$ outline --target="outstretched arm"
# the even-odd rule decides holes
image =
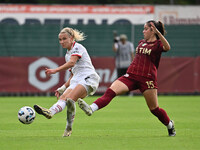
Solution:
[[[59,68],[54,69],[50,69],[46,68],[45,72],[47,76],[50,76],[52,74],[56,74],[54,73],[60,72],[64,70],[66,70],[74,66],[78,60],[80,58],[77,56],[71,56],[70,60],[66,63],[61,66],[57,67]]]

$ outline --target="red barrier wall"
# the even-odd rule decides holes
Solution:
[[[176,57],[172,58],[162,58],[158,72],[158,84],[159,90],[157,90],[161,93],[191,93],[200,92],[200,57]]]
[[[44,74],[44,67],[54,68],[64,63],[65,62],[64,58],[60,57],[40,57],[42,58],[34,57],[0,57],[0,92],[6,93],[27,92],[31,93],[40,92],[52,92],[60,86],[67,80],[69,73],[68,71],[59,73],[48,78]],[[158,93],[200,93],[200,57],[179,57],[177,58],[162,58],[161,61],[158,72]],[[110,85],[116,78],[116,74],[114,62],[114,58],[108,57],[93,57],[92,60],[97,72],[101,78],[100,85],[96,93],[103,93]]]

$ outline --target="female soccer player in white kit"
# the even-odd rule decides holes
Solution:
[[[70,69],[71,73],[71,75],[67,82],[62,86],[56,90],[55,94],[58,99],[59,97],[59,100],[49,109],[47,109],[38,105],[34,105],[34,108],[37,113],[43,115],[48,119],[52,118],[54,114],[61,112],[67,105],[67,124],[63,136],[70,136],[72,132],[72,126],[74,119],[76,110],[75,103],[78,99],[79,98],[84,98],[89,95],[93,95],[98,87],[100,78],[96,72],[93,66],[90,58],[87,51],[84,46],[76,42],[77,41],[81,41],[85,39],[85,37],[84,33],[72,28],[67,27],[63,29],[62,29],[59,34],[59,43],[60,43],[62,47],[67,49],[66,55],[65,57],[66,63],[59,67],[54,69],[48,69],[47,67],[45,72],[47,76],[51,75],[52,74]]]

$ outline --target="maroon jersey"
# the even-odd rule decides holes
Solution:
[[[157,80],[157,70],[159,65],[161,54],[164,50],[163,49],[163,45],[160,40],[157,40],[153,42],[146,42],[146,40],[140,40],[138,47],[136,48],[136,52],[134,60],[132,62],[129,67],[127,71],[127,73],[132,74],[149,78],[153,80]]]

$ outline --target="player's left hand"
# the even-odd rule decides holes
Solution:
[[[51,69],[45,68],[45,72],[46,76],[50,76],[51,74],[55,74],[56,72],[56,70],[55,69]]]

